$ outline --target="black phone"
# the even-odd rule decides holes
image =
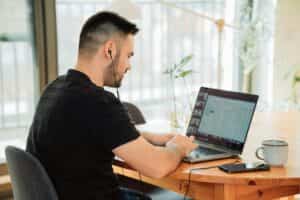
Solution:
[[[268,164],[262,163],[257,164],[247,163],[239,163],[235,164],[228,164],[220,165],[218,168],[223,171],[229,173],[237,173],[244,172],[261,171],[266,171],[270,170],[270,166]]]

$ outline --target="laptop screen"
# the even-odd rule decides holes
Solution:
[[[187,131],[187,135],[194,135],[197,140],[211,144],[213,144],[226,149],[232,149],[230,150],[241,152],[243,148],[255,109],[258,97],[257,95],[244,94],[235,92],[232,92],[207,88],[202,87],[199,92],[192,115]]]

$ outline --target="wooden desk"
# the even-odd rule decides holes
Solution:
[[[282,138],[288,141],[289,145],[289,159],[286,168],[272,168],[270,172],[249,173],[243,174],[232,175],[221,172],[217,169],[202,170],[194,171],[190,178],[191,182],[189,185],[188,196],[198,199],[205,200],[233,200],[237,199],[244,200],[262,200],[273,199],[286,196],[289,196],[300,193],[300,161],[299,157],[300,153],[300,112],[291,112],[287,113],[256,113],[250,130],[244,152],[242,156],[245,160],[250,161],[255,160],[254,151],[259,145],[263,139],[274,138]],[[146,182],[184,194],[187,190],[189,169],[216,165],[233,161],[228,159],[226,160],[208,162],[190,165],[191,164],[182,163],[177,170],[168,176],[162,179],[153,179],[142,176],[142,181]],[[11,195],[11,186],[7,171],[6,164],[0,165],[0,199]],[[122,162],[116,162],[113,167],[116,173],[137,179],[140,179],[137,172]]]
[[[195,199],[208,200],[263,200],[276,199],[282,197],[287,197],[294,200],[293,195],[300,193],[300,112],[287,112],[285,113],[256,113],[251,127],[248,136],[247,142],[242,157],[244,161],[256,161],[254,154],[256,148],[260,146],[263,139],[278,138],[285,139],[289,144],[289,155],[288,164],[282,168],[273,168],[268,172],[258,172],[235,174],[227,174],[215,168],[211,169],[194,171],[190,177],[190,183],[188,183],[189,175],[189,170],[195,168],[213,166],[234,161],[230,159],[193,164],[182,163],[178,169],[165,178],[159,179],[154,179],[142,176],[142,181],[183,194],[187,192],[187,195]],[[113,167],[115,172],[122,175],[136,179],[140,177],[138,172],[121,162],[116,162]]]

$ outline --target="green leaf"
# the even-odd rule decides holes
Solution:
[[[193,55],[189,55],[181,59],[180,64],[179,63],[178,68],[183,68],[186,64],[190,62],[193,57]]]
[[[182,78],[192,73],[194,71],[190,70],[184,70],[184,68],[186,65],[186,64],[190,62],[193,57],[193,55],[188,55],[181,59],[180,63],[179,64],[175,64],[171,67],[167,68],[163,73],[171,76],[171,78],[175,78],[176,79],[182,77]]]
[[[178,75],[179,77],[183,78],[192,73],[194,71],[190,70],[187,70],[183,71]]]

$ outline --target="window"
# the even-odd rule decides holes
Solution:
[[[36,94],[35,85],[37,85],[36,79],[34,47],[33,46],[33,34],[31,18],[32,9],[25,0],[15,0],[13,1],[2,1],[0,9],[0,19],[1,23],[0,32],[0,128],[23,127],[27,126],[32,120],[33,111]]]
[[[132,62],[132,69],[126,76],[120,91],[120,95],[122,100],[131,102],[137,104],[142,110],[145,115],[147,120],[159,118],[169,118],[169,110],[172,110],[172,99],[171,84],[167,75],[162,73],[169,67],[180,61],[182,57],[192,54],[194,55],[191,64],[187,67],[194,71],[193,75],[186,79],[186,85],[179,79],[175,81],[175,93],[178,100],[178,109],[188,109],[185,102],[189,101],[193,102],[199,88],[201,85],[215,87],[217,86],[218,62],[218,31],[215,24],[198,16],[196,16],[189,11],[169,7],[154,0],[137,0],[131,1],[137,4],[141,10],[142,18],[136,21],[141,30],[136,37],[135,46],[135,55]],[[57,0],[57,24],[58,38],[59,72],[61,74],[66,73],[67,69],[73,67],[76,62],[79,33],[82,25],[89,16],[110,6],[110,1]],[[194,12],[198,12],[216,19],[224,18],[227,23],[236,24],[236,19],[237,1],[213,0],[210,1],[178,0],[172,2],[179,7],[185,8]],[[237,32],[230,28],[225,28],[222,35],[223,41],[222,61],[223,71],[223,88],[232,89],[236,87],[235,83],[237,79],[237,49],[236,44]]]

